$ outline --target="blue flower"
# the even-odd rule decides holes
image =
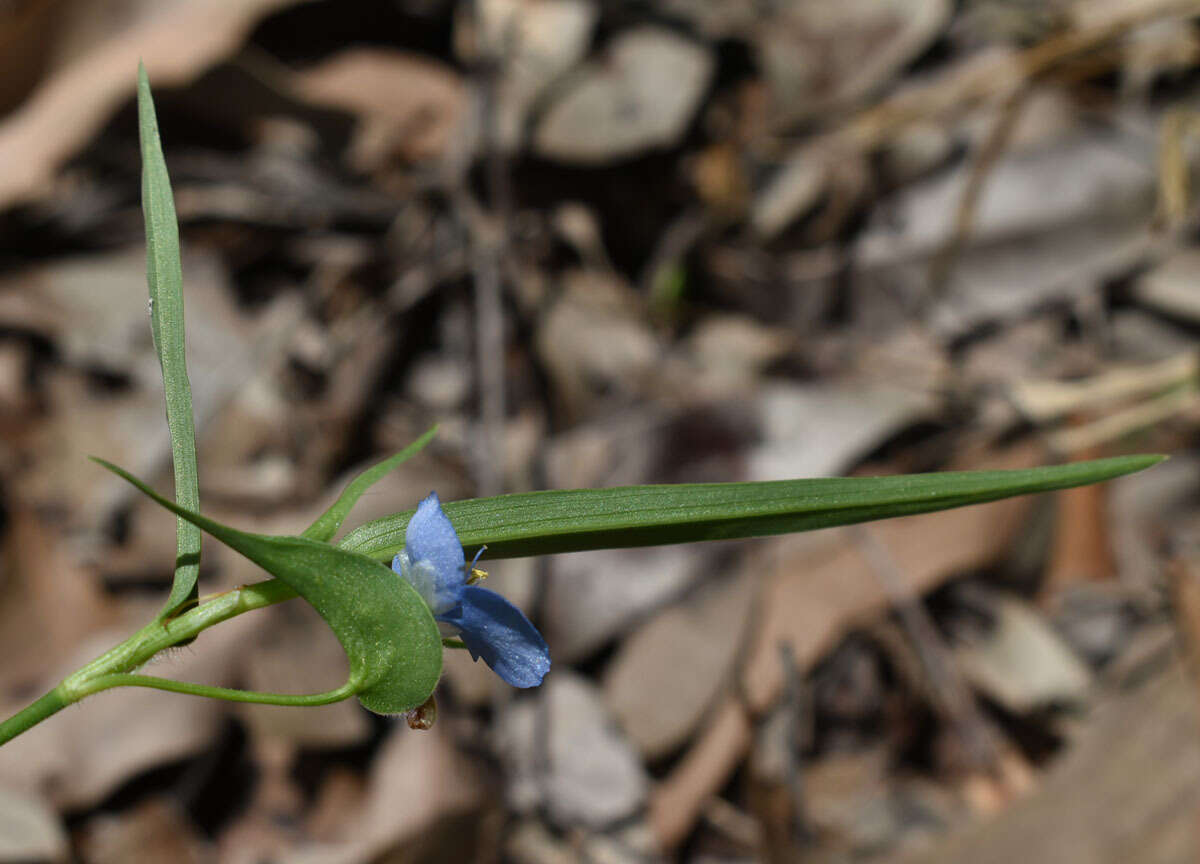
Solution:
[[[544,639],[523,613],[498,593],[471,584],[474,571],[467,566],[463,550],[455,530],[442,509],[435,491],[421,502],[406,529],[405,548],[393,560],[392,569],[412,584],[429,606],[435,619],[459,629],[463,642],[475,660],[482,658],[504,680],[513,686],[525,688],[539,685],[550,667],[549,651]]]

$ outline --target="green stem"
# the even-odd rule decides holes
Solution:
[[[129,674],[163,649],[189,641],[207,628],[241,614],[288,600],[297,596],[294,590],[278,580],[272,579],[217,595],[173,619],[152,621],[128,639],[65,678],[58,686],[25,708],[0,723],[0,746],[68,705],[96,692],[118,686],[141,686],[235,701],[282,705],[321,705],[347,698],[357,690],[359,682],[352,680],[335,690],[314,694],[275,694],[216,687],[134,674]]]
[[[226,688],[135,674],[110,674],[93,679],[86,685],[84,695],[119,686],[137,686],[157,689],[190,695],[221,699],[229,701],[284,706],[321,706],[344,700],[358,691],[359,683],[352,679],[334,690],[312,694],[292,694],[272,693]]]
[[[142,665],[161,650],[190,640],[209,627],[238,615],[296,597],[295,592],[283,583],[272,579],[220,594],[177,617],[166,621],[153,621],[122,643],[69,676],[60,685],[71,702],[97,691],[87,689],[87,682],[105,675],[129,672]]]
[[[68,705],[70,701],[63,694],[60,687],[56,687],[17,713],[0,723],[0,746]]]

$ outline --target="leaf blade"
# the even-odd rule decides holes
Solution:
[[[328,543],[335,534],[357,501],[368,488],[405,462],[420,452],[436,435],[438,427],[434,425],[410,445],[394,455],[368,468],[355,477],[345,488],[337,500],[302,533],[302,537]]]
[[[946,509],[1103,481],[1146,468],[1165,458],[1158,456],[1128,456],[1030,469],[954,472],[874,478],[839,478],[741,483],[691,484],[535,492],[445,503],[444,508],[466,549],[487,545],[484,557],[493,559],[541,554],[749,537],[816,529]],[[404,530],[413,510],[363,524],[347,535],[338,545],[386,561],[403,547]]]
[[[152,334],[163,377],[166,411],[171,443],[176,501],[189,511],[199,511],[199,490],[192,397],[186,367],[182,274],[178,226],[170,183],[163,153],[147,74],[144,65],[139,62],[137,95],[140,145],[143,163],[142,194],[147,254],[147,276]],[[196,598],[201,546],[201,530],[180,516],[177,520],[177,554],[175,572],[169,598],[159,617],[165,617]]]
[[[379,563],[361,555],[303,537],[278,537],[242,532],[184,508],[159,495],[133,475],[102,459],[93,460],[127,481],[162,506],[204,530],[260,566],[305,598],[330,626],[341,643],[350,663],[351,677],[360,687],[355,693],[364,706],[377,713],[394,714],[418,707],[431,695],[441,673],[442,655],[441,635],[426,604],[412,586]]]

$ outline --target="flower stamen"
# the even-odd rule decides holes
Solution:
[[[476,568],[475,565],[487,547],[484,544],[477,552],[471,563],[467,568],[467,575],[466,584],[473,585],[484,580],[488,577],[488,572],[480,568]]]

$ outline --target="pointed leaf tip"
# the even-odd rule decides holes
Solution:
[[[1029,469],[949,472],[882,477],[807,479],[742,483],[686,484],[544,491],[451,502],[443,506],[465,548],[486,545],[489,559],[611,548],[621,548],[761,536],[811,530],[947,509],[1100,482],[1145,469],[1162,461],[1162,455],[1134,455]],[[404,547],[405,530],[414,510],[362,524],[344,537],[338,545],[387,561]]]
[[[355,504],[361,496],[371,486],[412,457],[418,454],[436,435],[438,428],[436,424],[411,444],[398,453],[364,470],[349,483],[336,501],[302,533],[304,537],[323,542],[329,542],[336,533]]]
[[[176,499],[189,511],[199,511],[198,476],[191,392],[186,367],[183,289],[179,234],[170,182],[161,146],[153,102],[145,66],[139,62],[137,95],[142,166],[142,206],[144,214],[151,332],[163,379],[167,418],[171,444]],[[177,564],[170,595],[159,617],[164,617],[196,598],[201,544],[200,530],[182,518],[177,521]]]

